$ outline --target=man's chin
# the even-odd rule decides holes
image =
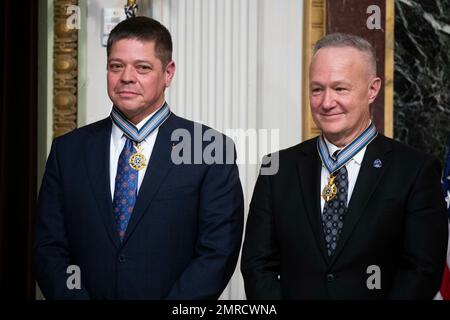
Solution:
[[[322,132],[326,134],[327,135],[331,135],[333,136],[341,134],[344,130],[344,128],[342,125],[335,123],[330,123],[320,126]]]
[[[138,114],[139,114],[139,106],[137,106],[134,104],[127,104],[121,103],[119,104],[115,104],[115,105],[128,119],[132,118]]]
[[[136,102],[120,100],[121,101],[116,101],[116,103],[114,104],[118,109],[124,113],[131,113],[135,112],[141,108],[141,106],[137,104],[136,103]]]

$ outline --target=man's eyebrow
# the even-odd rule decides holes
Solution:
[[[108,64],[110,62],[123,62],[121,59],[117,58],[108,58],[107,60]]]
[[[340,85],[347,85],[351,86],[351,83],[345,80],[338,80],[331,82],[331,86]],[[319,81],[312,81],[311,80],[310,85],[315,85],[324,86],[325,84]]]
[[[133,62],[134,64],[139,63],[146,63],[150,65],[154,65],[149,61],[147,60],[134,60]],[[108,58],[108,62],[113,62],[111,61],[117,62],[121,62],[123,63],[124,61],[122,59],[113,57],[112,58]]]
[[[333,80],[332,85],[346,85],[351,86],[351,83],[349,81],[345,80],[336,80],[338,81],[334,81]]]
[[[134,63],[146,63],[152,65],[152,63],[150,61],[146,60],[135,60]]]

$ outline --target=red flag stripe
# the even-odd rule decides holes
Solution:
[[[450,300],[450,268],[448,263],[447,262],[444,272],[444,274],[441,286],[440,292],[442,296],[443,300]]]

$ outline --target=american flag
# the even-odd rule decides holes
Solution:
[[[441,287],[438,294],[437,293],[436,299],[450,300],[450,232],[449,234],[449,243],[447,249],[447,260],[443,278],[442,281]],[[449,150],[446,162],[445,168],[443,173],[442,182],[445,199],[447,207],[447,211],[449,219],[449,232],[450,230],[450,147]]]

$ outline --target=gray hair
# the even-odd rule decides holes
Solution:
[[[374,48],[368,41],[361,37],[355,35],[342,33],[333,33],[325,36],[316,42],[313,51],[314,56],[319,50],[323,48],[334,47],[351,47],[356,49],[368,55],[372,68],[375,76],[376,74],[376,53]]]

